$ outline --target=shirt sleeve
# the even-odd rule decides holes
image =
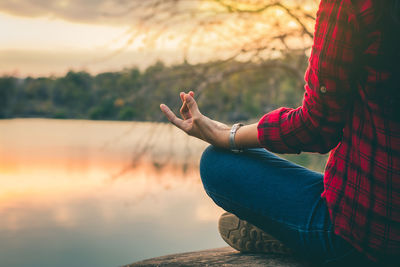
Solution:
[[[258,139],[261,145],[271,151],[279,153],[299,153],[303,151],[324,153],[328,152],[338,144],[341,139],[344,126],[351,107],[351,103],[356,88],[354,88],[356,54],[358,43],[357,39],[358,27],[354,8],[350,0],[337,1],[333,0],[321,0],[317,15],[314,34],[314,40],[308,68],[305,75],[305,90],[302,105],[296,109],[286,108],[280,108],[263,116],[258,124]]]

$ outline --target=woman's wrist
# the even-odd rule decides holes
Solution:
[[[257,135],[258,135],[257,124],[256,122],[255,124],[245,125],[238,128],[234,137],[235,146],[239,149],[261,147],[259,143]],[[218,125],[219,127],[213,128],[214,132],[212,135],[216,138],[210,143],[218,147],[227,149],[231,149],[230,141],[230,137],[231,127],[224,125]]]
[[[216,146],[227,149],[231,148],[230,147],[229,141],[230,129],[229,127],[222,127],[224,128],[219,128],[217,134],[216,133],[217,138],[216,142],[217,140]]]
[[[258,140],[258,131],[257,129],[258,123],[253,123],[255,124],[246,125],[239,128],[236,133],[235,138],[235,143],[236,147],[241,149],[246,148],[250,148],[261,147],[261,146]]]
[[[201,135],[203,135],[199,138],[209,143],[214,146],[229,149],[229,137],[230,127],[220,122],[211,119],[203,115],[199,122],[198,121],[198,126],[202,129],[201,131]]]
[[[232,127],[230,131],[229,138],[229,142],[230,150],[233,152],[241,152],[242,150],[242,148],[237,145],[235,139],[237,131],[243,126],[245,126],[241,123],[235,123]]]

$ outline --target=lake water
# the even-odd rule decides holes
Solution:
[[[203,191],[198,170],[198,164],[201,152],[207,146],[203,142],[190,138],[168,124],[64,120],[28,119],[0,120],[0,266],[119,266],[147,258],[168,254],[226,246],[217,232],[217,220],[222,210],[216,207]]]

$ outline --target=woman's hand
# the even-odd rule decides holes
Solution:
[[[196,102],[194,98],[194,94],[191,90],[188,94],[181,92],[180,97],[182,101],[182,105],[180,112],[182,119],[178,118],[165,104],[161,104],[160,107],[162,111],[170,122],[180,129],[187,133],[189,135],[196,137],[209,143],[215,146],[229,148],[229,138],[230,128],[226,125],[222,123],[212,120],[202,114],[199,110]]]

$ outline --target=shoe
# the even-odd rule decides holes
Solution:
[[[291,250],[285,246],[278,240],[257,227],[245,221],[240,219],[232,213],[226,212],[220,216],[218,226],[219,232],[223,240],[233,248],[241,252],[250,253],[259,253],[278,254],[287,255],[292,254]]]

